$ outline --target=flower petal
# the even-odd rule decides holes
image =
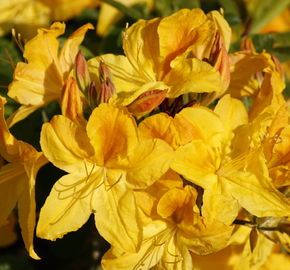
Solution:
[[[55,116],[50,123],[45,123],[43,126],[40,140],[41,146],[46,157],[56,166],[63,170],[69,172],[80,171],[84,171],[86,164],[84,163],[84,159],[89,159],[90,156],[94,155],[94,151],[90,143],[86,133],[74,123],[66,117],[60,116]],[[87,164],[90,168],[92,165]]]
[[[69,232],[78,230],[89,218],[89,217],[92,212],[92,206],[95,203],[91,200],[92,196],[92,193],[95,187],[95,183],[93,180],[87,184],[87,177],[82,173],[76,172],[62,177],[55,183],[40,212],[39,220],[37,226],[37,235],[38,237],[54,241],[58,238],[61,238]]]
[[[157,139],[141,141],[133,151],[129,153],[126,160],[121,164],[125,169],[127,173],[126,178],[131,187],[135,189],[146,188],[151,185],[163,175],[167,172],[170,167],[174,153],[172,148],[168,144],[161,140]]]
[[[107,55],[98,56],[89,60],[87,63],[89,68],[92,81],[95,81],[97,90],[100,86],[100,82],[99,73],[100,62],[103,61],[112,73],[114,77],[114,81],[113,82],[115,86],[117,94],[121,98],[124,96],[130,95],[136,91],[136,88],[140,87],[147,82],[147,81],[142,78],[133,67],[125,56],[120,55],[116,56],[112,54],[105,54]]]
[[[170,145],[175,149],[179,146],[179,135],[173,123],[173,118],[164,113],[160,113],[152,116],[148,117],[141,122],[138,127],[138,134],[139,140],[143,140],[157,138],[161,139],[166,142]]]
[[[95,218],[96,226],[101,234],[110,244],[128,252],[135,252],[139,250],[142,239],[141,221],[138,212],[137,204],[132,190],[128,188],[119,172],[114,170],[108,170],[107,173],[108,180],[96,190],[93,200],[96,208],[95,213]]]
[[[96,163],[100,166],[106,165],[108,167],[115,165],[114,160],[124,159],[132,149],[136,147],[137,141],[137,129],[135,120],[128,112],[126,108],[122,107],[112,107],[107,104],[100,104],[100,106],[95,109],[89,119],[87,126],[87,132],[95,151],[95,155]]]
[[[167,95],[168,98],[175,98],[185,93],[191,93],[214,92],[220,92],[222,88],[221,77],[219,71],[213,67],[209,64],[205,62],[195,58],[191,58],[181,62],[177,65],[166,75],[164,79],[164,83],[170,87],[170,89]]]

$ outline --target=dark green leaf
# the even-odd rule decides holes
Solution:
[[[264,49],[268,52],[271,53],[273,48],[274,43],[274,39],[273,35],[269,34],[257,34],[253,35],[250,35],[254,44],[255,48],[258,53],[262,52]]]
[[[224,15],[224,17],[227,21],[231,27],[235,25],[237,25],[241,23],[241,20],[239,16],[234,13],[230,12],[225,12]]]
[[[277,34],[273,34],[273,36],[275,40],[275,44],[279,46],[290,46],[290,32],[286,32],[286,33]]]
[[[290,60],[290,46],[284,47],[280,46],[282,47],[279,47],[273,48],[272,52],[278,59],[278,60],[282,63],[286,62]]]

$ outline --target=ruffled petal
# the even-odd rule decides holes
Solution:
[[[89,158],[94,155],[94,151],[90,143],[86,133],[74,123],[66,117],[60,116],[55,116],[50,123],[45,123],[42,129],[40,141],[42,149],[46,157],[56,166],[63,170],[69,172],[80,171],[84,171],[87,165],[90,170],[93,164],[87,164],[86,166],[85,160]]]
[[[148,117],[141,122],[138,127],[138,134],[139,140],[143,140],[157,138],[161,139],[166,142],[172,147],[175,149],[177,149],[179,145],[179,135],[175,127],[173,122],[173,118],[164,113],[160,113],[155,115]]]
[[[164,83],[170,87],[170,89],[167,95],[168,98],[175,98],[183,94],[188,93],[218,92],[221,92],[222,88],[221,77],[219,71],[213,67],[209,64],[205,62],[195,58],[191,58],[181,62],[177,65],[166,75],[164,79]]]
[[[120,164],[126,171],[126,178],[131,187],[137,189],[141,188],[145,188],[151,185],[163,175],[167,172],[170,167],[174,153],[172,148],[168,144],[161,140],[157,139],[141,141],[134,150],[129,153],[126,160]]]
[[[87,126],[87,132],[90,139],[91,143],[95,150],[95,155],[96,163],[100,166],[112,167],[118,159],[125,159],[129,152],[136,147],[137,141],[137,129],[135,120],[124,107],[112,107],[107,104],[100,104],[100,106],[95,109],[89,119]]]

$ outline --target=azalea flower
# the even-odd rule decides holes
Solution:
[[[189,185],[184,188],[178,187],[169,190],[158,200],[153,196],[141,194],[136,194],[137,198],[141,195],[143,203],[138,206],[146,213],[151,212],[150,216],[151,221],[143,227],[144,238],[140,250],[136,253],[126,253],[116,247],[112,247],[104,256],[102,260],[102,265],[104,269],[149,269],[155,265],[159,268],[164,269],[193,269],[194,263],[191,258],[190,251],[197,254],[203,255],[217,251],[225,246],[232,232],[233,227],[227,226],[221,222],[213,219],[201,217],[198,209],[195,204],[197,193],[195,189]]]
[[[211,34],[214,26],[212,21],[206,17],[202,10],[198,9],[189,10],[184,9],[166,18],[158,18],[147,21],[140,20],[127,29],[123,35],[123,48],[126,56],[116,56],[109,54],[93,58],[87,62],[91,73],[91,79],[96,82],[97,90],[99,79],[98,71],[101,62],[104,62],[110,69],[114,77],[114,83],[116,90],[117,98],[110,101],[112,105],[122,105],[127,106],[129,102],[133,102],[133,96],[136,98],[145,93],[156,89],[161,90],[168,89],[166,97],[171,98],[175,98],[185,93],[193,92],[197,93],[208,92],[220,92],[222,88],[220,72],[211,65],[204,61],[195,58],[189,57],[190,53],[194,47],[202,44]]]
[[[68,173],[56,182],[41,211],[37,231],[37,236],[47,239],[54,240],[71,231],[75,231],[84,224],[93,212],[95,218],[96,226],[101,235],[111,244],[128,252],[135,252],[139,250],[142,237],[141,222],[133,190],[144,189],[151,185],[168,171],[173,157],[173,150],[167,143],[157,139],[138,142],[136,122],[124,107],[113,107],[104,103],[94,110],[88,121],[85,132],[65,116],[55,116],[50,123],[44,123],[41,135],[41,146],[46,156],[54,165]]]
[[[182,175],[189,181],[203,188],[204,190],[202,212],[204,216],[208,216],[220,220],[226,224],[230,224],[234,221],[242,207],[252,214],[259,217],[268,216],[273,216],[280,217],[289,215],[290,206],[288,200],[278,191],[274,187],[270,182],[262,146],[258,147],[247,149],[239,155],[235,155],[232,145],[232,141],[235,136],[235,131],[238,127],[247,123],[247,114],[245,106],[239,101],[226,96],[219,101],[214,112],[202,107],[183,109],[180,113],[175,116],[175,121],[180,127],[181,146],[176,150],[174,160],[170,168]],[[243,144],[243,140],[247,142],[248,138],[245,136],[239,141],[239,145]]]
[[[268,169],[271,182],[273,183],[275,187],[279,188],[283,186],[288,186],[290,183],[290,177],[289,172],[290,168],[289,149],[290,137],[289,130],[290,132],[289,117],[289,110],[284,102],[284,104],[277,104],[266,107],[252,122],[241,127],[237,133],[233,145],[237,156],[246,149],[261,144],[261,138],[265,141],[263,146],[266,163]],[[249,139],[241,146],[239,142],[244,135]]]
[[[27,0],[2,0],[0,4],[0,11],[1,15],[0,22],[0,37],[10,32],[13,27],[21,34],[22,38],[30,40],[32,38],[37,34],[37,29],[43,27],[47,28],[54,21],[65,21],[78,15],[86,8],[92,8],[99,4],[99,0],[75,0],[71,1],[65,0],[33,0],[35,1]],[[70,8],[67,8],[69,4]]]
[[[0,97],[0,108],[1,112],[0,119],[0,153],[9,164],[3,166],[0,171],[0,203],[1,207],[0,216],[0,226],[4,223],[17,204],[19,218],[19,222],[25,246],[28,251],[30,256],[35,259],[39,259],[38,255],[35,253],[33,245],[33,238],[35,226],[35,210],[36,206],[35,199],[35,187],[36,175],[39,169],[48,162],[42,152],[38,152],[30,145],[24,142],[17,140],[10,132],[6,124],[4,117],[4,105],[7,101],[2,97]]]
[[[250,241],[252,229],[244,226],[236,226],[235,230],[228,243],[227,242],[227,247],[217,252],[204,256],[200,256],[191,252],[192,259],[194,262],[194,270],[211,269],[212,267],[216,267],[220,269],[228,270],[249,269],[260,269],[260,266],[264,264],[267,260],[272,251],[274,243],[269,240],[262,235],[257,231],[257,237],[255,245],[251,246],[251,241]]]
[[[19,62],[16,67],[14,73],[14,80],[10,85],[8,95],[22,105],[20,108],[7,119],[7,123],[10,127],[30,114],[39,108],[47,106],[51,101],[56,100],[60,102],[61,95],[63,88],[74,65],[75,57],[78,51],[78,47],[82,42],[87,31],[95,28],[90,24],[86,24],[74,32],[66,41],[59,55],[59,44],[57,37],[63,34],[65,30],[65,23],[55,23],[48,29],[38,29],[38,35],[27,43],[25,46],[23,57],[27,60],[27,63]]]

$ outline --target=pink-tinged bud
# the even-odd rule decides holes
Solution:
[[[99,68],[100,78],[100,83],[106,82],[107,84],[108,78],[113,85],[114,83],[114,77],[109,68],[105,63],[106,62],[101,61],[100,64]]]
[[[277,71],[279,72],[281,80],[285,83],[285,75],[284,70],[279,60],[272,54],[271,53],[271,57],[275,65]]]
[[[219,31],[218,29],[216,32],[216,36],[214,42],[212,46],[212,49],[210,54],[209,61],[212,65],[213,64],[216,62],[216,58],[217,58],[219,53],[222,46],[223,40]]]
[[[221,48],[214,64],[214,67],[220,72],[222,84],[223,84],[223,92],[227,89],[230,81],[230,66],[228,54],[224,45],[222,45],[222,48]]]
[[[83,92],[85,96],[87,96],[87,92],[91,82],[88,68],[87,63],[83,55],[81,50],[80,49],[76,56],[75,60],[74,71],[74,76],[76,79],[79,89]]]
[[[230,65],[229,60],[228,53],[225,46],[224,40],[219,31],[216,31],[216,36],[212,49],[209,61],[213,64],[213,65],[219,72],[221,76],[223,87],[223,92],[226,90],[229,84],[230,80]]]
[[[92,81],[89,87],[88,92],[88,100],[89,106],[90,106],[92,110],[98,106],[97,99],[98,94],[96,88],[95,83],[96,82]]]
[[[66,116],[67,117],[72,121],[75,123],[84,130],[85,130],[87,122],[83,116],[82,103],[79,90],[78,85],[74,77],[70,77],[67,82],[64,89],[63,94],[62,92],[61,105],[62,115]]]
[[[97,102],[99,104],[104,103],[108,103],[109,99],[115,94],[116,94],[116,90],[114,85],[108,77],[106,82],[102,82],[98,91]]]
[[[244,36],[240,46],[240,50],[243,51],[249,51],[253,53],[256,53],[255,47],[252,41],[251,37],[248,37]]]
[[[137,117],[141,117],[149,113],[161,104],[165,98],[168,91],[168,89],[162,90],[155,89],[157,90],[152,90],[144,93],[142,94],[138,97],[130,104],[127,107],[128,110]]]

